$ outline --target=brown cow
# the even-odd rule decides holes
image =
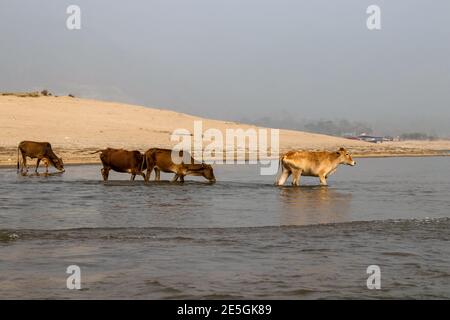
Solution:
[[[171,173],[175,173],[175,175],[171,182],[177,181],[180,178],[180,182],[184,182],[185,175],[202,176],[211,182],[215,182],[216,180],[213,171],[212,166],[204,163],[196,164],[194,159],[190,155],[189,153],[184,154],[182,150],[176,154],[182,159],[190,159],[188,164],[181,161],[177,165],[172,159],[172,150],[166,149],[152,148],[145,152],[145,160],[147,168],[147,172],[145,177],[145,181],[148,182],[153,168],[155,171],[155,180],[160,181],[160,171]]]
[[[48,172],[48,166],[49,162],[53,166],[60,171],[64,172],[64,166],[62,158],[57,157],[53,151],[50,143],[46,142],[23,141],[19,143],[17,154],[17,172],[23,172],[23,168],[25,167],[27,173],[28,170],[26,160],[27,157],[32,158],[37,158],[37,160],[35,172],[37,173],[40,162],[43,160],[46,166],[46,172]],[[22,164],[20,167],[19,152],[22,157]]]
[[[101,171],[104,181],[108,181],[109,172],[112,168],[113,171],[124,173],[131,173],[131,181],[133,181],[136,175],[138,174],[145,178],[145,174],[143,172],[145,169],[145,163],[143,163],[144,157],[139,151],[129,151],[121,149],[106,148],[108,149],[98,150],[90,154],[94,154],[100,152],[100,159],[103,165]]]
[[[335,152],[327,152],[291,151],[283,155],[280,159],[280,164],[282,167],[282,172],[276,183],[278,185],[283,185],[287,179],[292,174],[293,176],[292,185],[300,186],[300,176],[310,176],[319,177],[321,185],[327,185],[327,177],[335,172],[339,164],[344,164],[354,166],[356,163],[345,148],[341,148]]]

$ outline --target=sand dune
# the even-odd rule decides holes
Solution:
[[[192,132],[194,120],[203,120],[203,130],[214,127],[224,133],[226,128],[233,129],[241,128],[245,130],[258,127],[245,124],[207,119],[167,110],[117,103],[67,97],[28,97],[0,96],[0,165],[15,165],[17,144],[23,140],[49,141],[63,157],[66,163],[89,163],[98,161],[98,155],[91,155],[87,152],[102,148],[109,147],[145,150],[151,147],[171,147],[176,143],[170,141],[170,135],[176,128],[185,128]],[[343,146],[360,155],[389,155],[438,154],[450,149],[450,142],[445,141],[432,144],[420,143],[392,143],[379,145],[318,134],[288,130],[280,130],[280,152],[292,149],[326,149],[330,150]]]

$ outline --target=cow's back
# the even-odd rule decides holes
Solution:
[[[23,154],[30,157],[48,157],[52,155],[53,155],[52,149],[50,144],[51,143],[47,142],[24,141],[20,142],[18,147]]]

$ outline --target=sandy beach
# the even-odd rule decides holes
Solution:
[[[51,96],[31,97],[0,96],[0,166],[16,165],[18,143],[23,140],[50,141],[57,154],[62,156],[66,164],[99,163],[98,155],[91,155],[90,152],[107,147],[134,149],[144,151],[151,147],[160,147],[169,148],[177,144],[169,139],[173,131],[178,128],[183,128],[193,132],[194,120],[203,120],[203,129],[216,128],[225,134],[226,129],[239,129],[259,128],[254,126],[240,123],[208,119],[172,111],[156,108],[93,100],[68,97],[55,97]],[[331,150],[341,147],[346,147],[357,157],[412,156],[426,156],[447,155],[450,148],[450,141],[405,141],[376,144],[330,136],[290,130],[280,130],[280,153],[293,149],[324,150]]]

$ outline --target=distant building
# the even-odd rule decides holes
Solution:
[[[386,138],[379,136],[373,136],[365,134],[362,134],[358,136],[358,139],[364,141],[374,143],[383,143],[381,142],[386,141],[388,140],[383,140]],[[390,139],[389,141],[391,141]]]

